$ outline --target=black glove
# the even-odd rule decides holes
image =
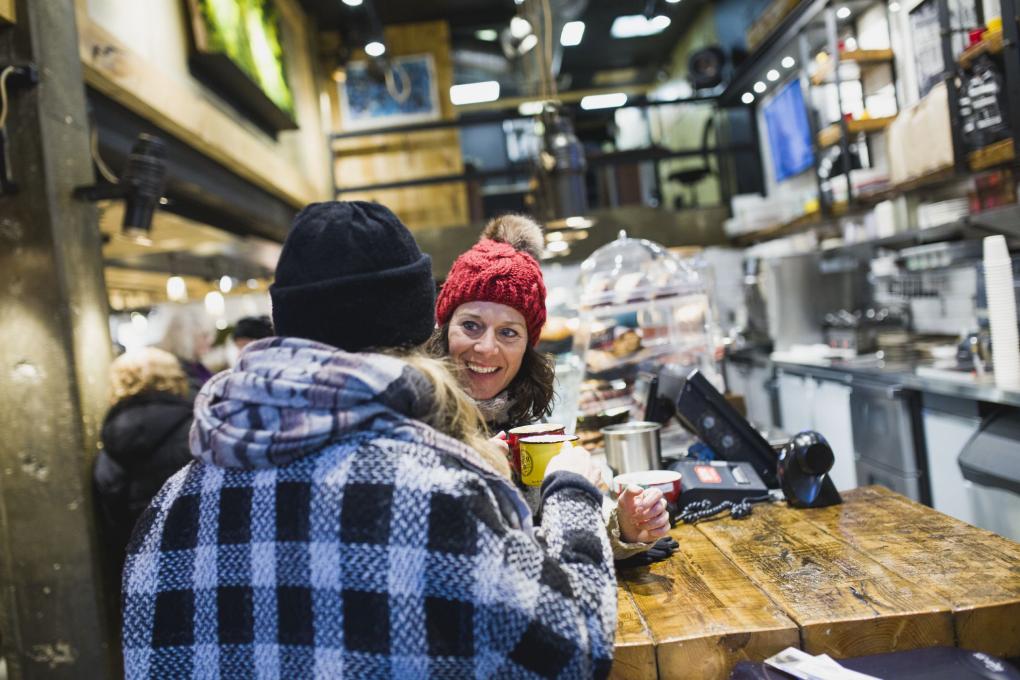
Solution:
[[[614,562],[618,568],[626,568],[642,566],[646,566],[667,559],[678,549],[679,545],[677,541],[670,537],[665,537],[660,539],[648,550],[631,556],[625,559]]]

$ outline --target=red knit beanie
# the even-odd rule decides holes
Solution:
[[[465,303],[479,301],[504,304],[520,312],[525,318],[529,342],[533,347],[538,343],[541,330],[546,320],[546,290],[538,259],[543,243],[541,227],[529,218],[512,214],[494,218],[486,227],[479,242],[455,261],[437,300],[436,317],[440,325],[447,324],[458,307]]]

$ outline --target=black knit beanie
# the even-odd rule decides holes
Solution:
[[[274,326],[278,335],[304,338],[318,341],[352,352],[366,349],[414,346],[425,342],[433,330],[435,293],[430,257],[422,253],[410,232],[390,210],[379,204],[357,201],[316,203],[308,206],[296,216],[279,258],[274,283],[270,288]]]

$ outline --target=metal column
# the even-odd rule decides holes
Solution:
[[[93,183],[83,79],[73,5],[65,0],[18,0],[16,26],[0,28],[0,65],[31,63],[38,67],[40,83],[32,89],[9,88],[7,126],[12,174],[21,191],[0,198],[0,396],[0,561],[2,649],[10,678],[109,678],[117,675],[115,635],[109,623],[96,549],[89,468],[96,452],[99,426],[107,404],[107,372],[111,354],[107,303],[95,207],[72,198],[73,187]]]

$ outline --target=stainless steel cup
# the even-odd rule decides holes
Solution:
[[[660,423],[638,421],[608,426],[600,430],[603,435],[607,462],[616,474],[661,469]]]

